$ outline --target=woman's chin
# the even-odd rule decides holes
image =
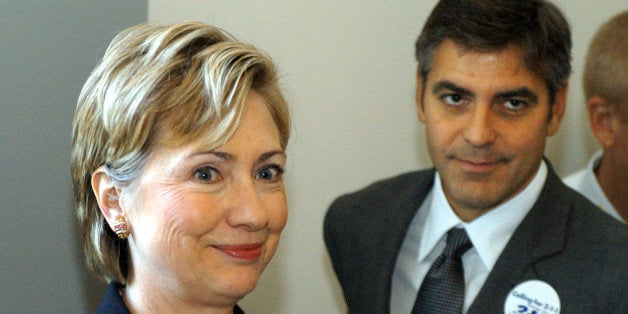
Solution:
[[[222,284],[224,293],[235,298],[241,299],[255,289],[259,281],[260,271],[248,269],[246,269],[225,279]]]

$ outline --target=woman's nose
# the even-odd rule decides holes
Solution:
[[[232,194],[230,198],[231,202],[229,211],[227,215],[227,220],[230,225],[234,227],[241,227],[246,229],[249,231],[256,231],[265,228],[268,224],[269,219],[268,215],[268,211],[263,200],[262,192],[258,190],[252,180],[248,180],[236,185],[232,190]]]

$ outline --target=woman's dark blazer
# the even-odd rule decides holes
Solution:
[[[119,290],[122,286],[116,282],[112,282],[108,285],[106,293],[104,297],[99,306],[94,313],[97,314],[130,314],[129,310],[126,306],[121,295],[120,296]],[[233,314],[244,314],[241,308],[236,305],[233,310]]]

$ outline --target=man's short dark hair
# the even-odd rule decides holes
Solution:
[[[420,74],[425,85],[432,63],[433,53],[442,42],[448,39],[468,50],[486,52],[499,51],[513,45],[521,49],[523,61],[528,69],[545,80],[549,93],[550,104],[554,102],[555,94],[567,81],[571,71],[571,33],[569,24],[558,7],[548,1],[540,0],[441,0],[432,11],[415,45],[415,55],[419,65]]]

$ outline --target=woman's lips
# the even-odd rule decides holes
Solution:
[[[261,250],[262,244],[245,244],[241,245],[223,245],[215,246],[218,250],[231,257],[236,259],[248,261],[254,261],[258,259],[261,254]]]

